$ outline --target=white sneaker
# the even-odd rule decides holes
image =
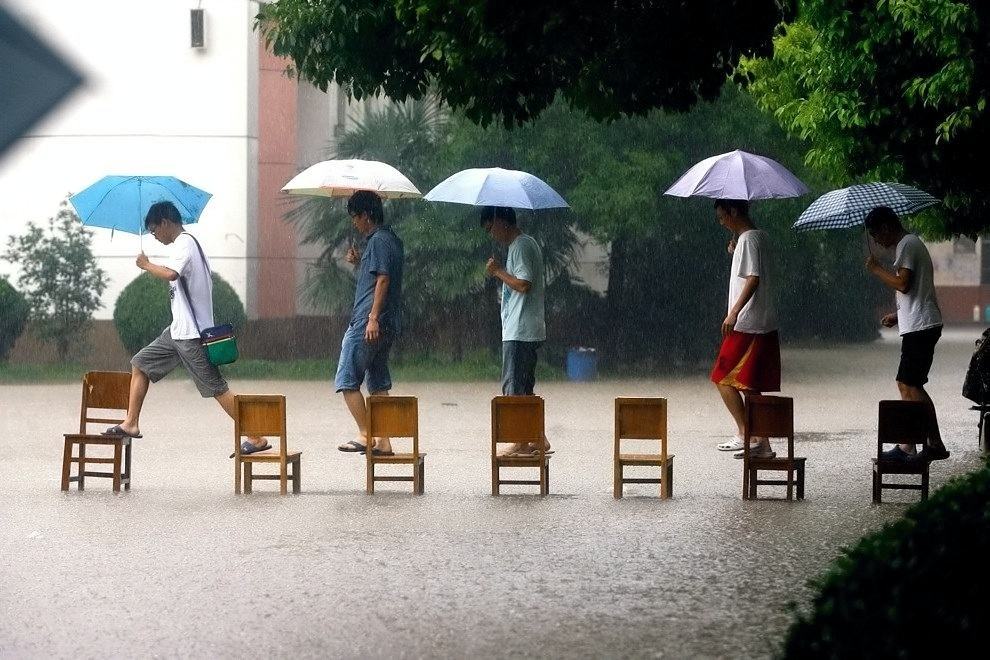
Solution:
[[[744,445],[743,439],[740,435],[735,435],[732,440],[721,443],[716,447],[720,451],[737,451],[743,449]]]
[[[775,458],[776,454],[769,445],[764,445],[757,443],[750,443],[749,454],[750,458]],[[744,459],[744,451],[739,451],[734,454],[734,458],[739,459]]]

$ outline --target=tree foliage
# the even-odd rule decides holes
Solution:
[[[394,0],[372,4],[363,0],[281,0],[263,5],[256,20],[274,54],[292,59],[296,73],[325,91],[333,81],[357,99],[383,94],[395,100],[420,99],[434,92],[448,105],[474,122],[486,124],[494,118],[509,124],[530,121],[552,104],[557,95],[596,118],[615,118],[622,114],[643,114],[655,108],[686,110],[700,98],[714,99],[740,54],[768,49],[773,27],[789,14],[791,0],[669,0],[605,2],[458,0]]]
[[[872,180],[899,180],[922,188],[943,199],[943,209],[920,219],[918,225],[929,237],[976,233],[986,228],[990,217],[990,184],[983,173],[983,164],[990,142],[990,123],[985,112],[990,86],[990,4],[960,0],[804,0],[799,3],[798,20],[782,26],[773,40],[773,57],[743,57],[738,68],[761,107],[771,113],[787,132],[809,142],[806,160],[836,185]]]
[[[118,297],[114,309],[113,320],[122,343],[129,352],[135,353],[155,339],[172,321],[168,283],[144,271],[126,286]],[[235,290],[219,275],[212,273],[214,319],[216,323],[231,323],[237,333],[246,321],[244,306]]]
[[[22,333],[28,320],[30,312],[30,307],[24,296],[19,292],[4,278],[0,277],[0,362],[6,361],[16,341]]]
[[[83,338],[93,313],[101,307],[100,298],[106,287],[106,274],[98,266],[91,249],[91,234],[83,226],[67,202],[63,201],[56,216],[49,219],[47,228],[43,228],[32,222],[28,222],[25,234],[10,237],[4,259],[16,264],[20,271],[17,281],[31,308],[31,316],[40,337],[55,343],[60,359],[64,359],[72,346]]]

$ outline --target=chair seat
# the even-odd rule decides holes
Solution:
[[[619,454],[618,459],[620,463],[630,465],[662,466],[662,462],[660,454]],[[674,454],[667,454],[667,462],[670,463],[674,458]]]
[[[750,469],[767,470],[781,470],[796,469],[803,466],[806,461],[806,457],[796,457],[792,458],[782,457],[776,457],[774,458],[750,458],[749,463]]]
[[[411,464],[421,462],[426,455],[426,453],[420,452],[417,456],[411,453],[396,453],[391,456],[374,456],[368,457],[368,461],[375,463],[398,464]]]
[[[537,467],[541,466],[541,461],[538,453],[531,456],[502,456],[496,455],[494,459],[497,465],[503,466],[533,466]],[[553,455],[544,455],[544,462],[548,463]]]
[[[281,455],[273,449],[240,456],[242,462],[281,462]],[[298,460],[301,455],[301,451],[287,452],[287,462],[293,462]]]
[[[873,457],[872,462],[874,471],[886,474],[926,474],[929,470],[929,462],[912,463],[895,460],[879,460]]]
[[[119,444],[124,445],[129,444],[132,438],[125,436],[111,436],[99,434],[64,434],[64,439],[73,442],[84,442],[88,444],[95,444],[111,446]]]

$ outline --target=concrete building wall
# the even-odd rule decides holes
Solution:
[[[28,221],[42,222],[55,214],[61,200],[107,174],[171,174],[214,194],[199,223],[191,228],[212,258],[215,269],[246,299],[248,277],[244,255],[257,204],[246,191],[253,189],[257,165],[256,127],[252,107],[257,94],[257,40],[251,30],[258,3],[204,0],[206,47],[190,48],[190,4],[164,0],[91,0],[83,3],[60,0],[7,0],[6,6],[85,74],[85,85],[13,147],[0,163],[0,242],[5,244],[8,236],[22,233]],[[142,246],[153,260],[164,253],[154,239],[96,229],[93,249],[111,280],[96,318],[109,318],[119,291],[139,273],[132,261]],[[0,272],[16,278],[16,268],[0,261]]]

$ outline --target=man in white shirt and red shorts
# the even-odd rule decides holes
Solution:
[[[732,261],[729,281],[728,312],[721,326],[722,344],[711,373],[711,377],[736,425],[736,436],[716,447],[722,451],[734,451],[736,459],[743,457],[745,414],[744,393],[758,394],[780,390],[781,366],[777,317],[773,283],[773,267],[769,235],[758,229],[749,216],[749,203],[744,200],[719,199],[715,201],[715,214],[719,223],[733,233],[734,238],[729,245]],[[767,438],[752,438],[749,455],[758,458],[775,456]]]

